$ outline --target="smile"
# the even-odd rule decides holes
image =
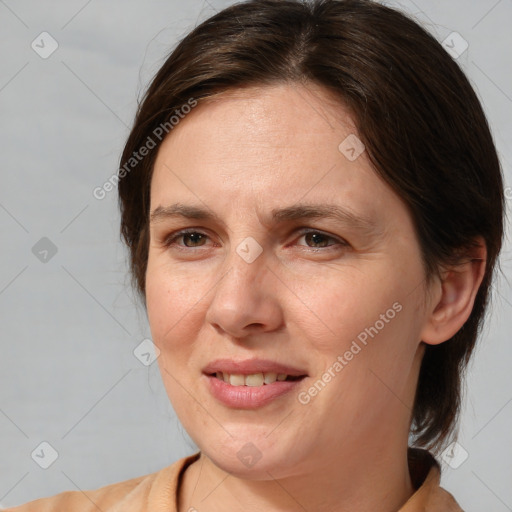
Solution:
[[[292,381],[299,380],[304,376],[292,376],[282,373],[279,374],[271,372],[267,373],[257,373],[245,375],[239,374],[230,374],[226,372],[216,372],[215,377],[220,380],[233,386],[247,386],[254,387],[266,385],[269,385],[277,381]]]

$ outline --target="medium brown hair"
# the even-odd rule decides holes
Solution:
[[[353,114],[359,137],[363,142],[374,169],[403,200],[409,208],[422,252],[426,283],[439,274],[441,265],[454,263],[467,256],[477,236],[484,237],[487,250],[486,270],[469,319],[451,339],[438,345],[427,345],[421,366],[412,414],[411,433],[415,435],[414,444],[438,451],[456,428],[461,404],[461,383],[482,324],[503,235],[504,195],[500,163],[483,109],[466,76],[433,36],[405,14],[368,0],[253,0],[233,5],[216,14],[195,28],[179,42],[155,76],[141,101],[121,159],[122,166],[151,139],[156,146],[134,168],[119,174],[119,196],[122,236],[129,249],[131,274],[135,288],[145,304],[145,279],[148,257],[150,186],[154,162],[160,142],[155,135],[162,125],[171,134],[170,117],[185,104],[230,90],[247,86],[263,86],[286,82],[319,84],[334,94]]]

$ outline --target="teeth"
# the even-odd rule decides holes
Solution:
[[[243,375],[232,374],[234,375],[230,375],[230,384],[233,386],[243,386],[245,383],[245,379]]]
[[[271,384],[277,381],[283,381],[287,379],[287,374],[279,374],[270,372],[268,373],[258,373],[247,375],[235,374],[231,374],[220,372],[216,372],[215,377],[233,386],[249,386],[254,387]]]
[[[276,381],[277,379],[277,374],[275,373],[265,373],[264,376],[264,383],[266,384],[270,384]]]
[[[245,378],[245,385],[248,386],[259,386],[263,385],[264,381],[264,377],[263,373],[259,373],[257,374],[247,375]]]

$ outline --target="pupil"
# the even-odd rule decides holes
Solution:
[[[321,234],[317,233],[310,233],[305,236],[309,236],[313,243],[314,244],[321,244],[322,247],[325,247],[325,236]],[[324,239],[324,243],[322,243],[322,239]]]
[[[200,241],[200,240],[202,236],[200,233],[187,233],[189,234],[185,234],[185,239],[192,239],[192,244],[195,244]],[[185,245],[189,246],[186,242]]]

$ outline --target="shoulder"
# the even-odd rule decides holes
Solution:
[[[439,473],[436,471],[431,471],[422,487],[419,490],[424,489],[425,492],[419,494],[422,494],[425,510],[453,512],[464,512],[463,510],[457,502],[452,494],[439,485]]]
[[[104,486],[94,490],[79,490],[67,491],[48,497],[41,498],[13,508],[3,509],[2,512],[96,512],[100,511],[107,512],[120,510],[124,512],[133,511],[142,511],[147,509],[151,494],[165,494],[170,497],[174,495],[176,490],[178,477],[184,467],[197,458],[199,454],[181,459],[157,472]]]
[[[6,509],[2,512],[52,512],[70,510],[84,512],[105,510],[135,491],[140,491],[145,488],[150,487],[155,478],[158,473],[154,473],[149,475],[143,476],[112,484],[93,490],[78,491],[78,490],[62,492],[53,496],[38,499],[17,507]]]
[[[416,490],[399,512],[431,511],[464,512],[455,499],[452,494],[440,486],[441,468],[440,464],[431,453],[426,450],[415,448],[408,448],[408,454],[409,468],[413,485]]]

